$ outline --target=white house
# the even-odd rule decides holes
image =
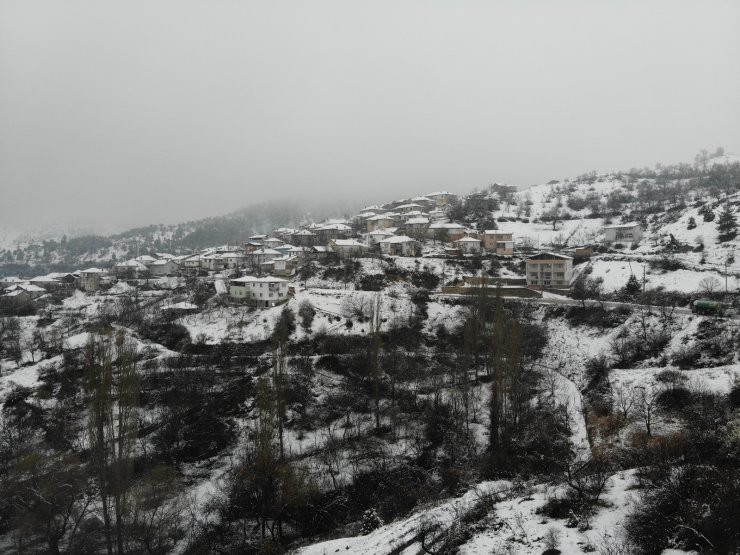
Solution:
[[[152,256],[148,255],[142,255],[134,258],[134,260],[148,267],[153,263],[157,261],[158,259]]]
[[[415,256],[420,254],[420,245],[419,241],[405,235],[403,236],[396,236],[390,237],[379,242],[381,250],[384,254],[400,256]]]
[[[284,279],[276,277],[267,277],[259,278],[251,276],[242,277],[230,280],[229,285],[229,293],[232,298],[239,300],[250,301],[258,306],[267,307],[274,306],[287,299],[289,291],[289,282]]]
[[[642,230],[640,224],[637,222],[629,222],[631,223],[604,226],[603,228],[605,241],[609,243],[639,243],[642,237]]]
[[[453,242],[462,254],[479,254],[481,251],[481,240],[473,237],[466,236]]]
[[[369,248],[368,246],[353,239],[336,239],[329,242],[328,247],[331,251],[342,257],[353,256],[358,256],[366,253]]]

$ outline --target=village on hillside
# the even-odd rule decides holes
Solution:
[[[571,213],[554,198],[562,184],[554,182],[520,194],[511,186],[493,185],[486,190],[463,197],[444,191],[362,208],[355,216],[308,223],[298,229],[280,228],[247,237],[243,244],[215,246],[184,255],[150,251],[106,267],[92,267],[72,272],[57,272],[25,278],[15,276],[0,278],[0,307],[13,313],[43,306],[78,289],[88,293],[108,290],[120,281],[147,288],[176,288],[186,278],[210,284],[215,295],[256,307],[270,307],[285,302],[299,283],[304,283],[314,264],[334,265],[340,261],[392,257],[414,258],[429,261],[462,260],[475,261],[476,270],[467,275],[455,275],[440,284],[440,293],[462,294],[484,274],[480,261],[496,259],[499,270],[486,272],[487,284],[499,286],[503,295],[525,297],[547,292],[559,295],[568,295],[577,275],[597,273],[610,291],[624,286],[631,275],[648,285],[646,267],[675,253],[681,245],[679,232],[646,235],[645,223],[610,217],[590,218],[577,197],[567,197]],[[737,268],[732,251],[718,264],[707,264],[703,257],[693,265],[694,279],[681,279],[686,293],[736,293],[738,289]],[[603,203],[612,203],[622,183],[601,183]],[[198,309],[191,302],[170,303],[169,310],[188,312]],[[659,274],[651,280],[653,287],[673,289]],[[471,224],[469,214],[482,215],[480,221]]]

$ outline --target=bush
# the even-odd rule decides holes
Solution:
[[[301,303],[299,307],[298,314],[301,319],[301,325],[305,332],[309,332],[310,331],[315,317],[316,311],[312,304],[307,299]]]

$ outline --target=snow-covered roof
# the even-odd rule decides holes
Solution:
[[[545,251],[546,252],[541,252],[534,255],[526,259],[528,260],[544,260],[555,259],[572,260],[572,257]]]
[[[36,285],[30,284],[20,283],[22,284],[17,284],[12,286],[7,289],[7,291],[16,291],[37,292],[45,292],[45,289]]]
[[[429,219],[424,217],[419,217],[415,218],[411,218],[405,223],[410,224],[427,224],[429,223]]]
[[[260,278],[252,276],[246,276],[237,278],[230,280],[231,282],[246,283],[251,283],[255,282],[264,283],[287,283],[288,280],[276,277],[262,277]]]
[[[331,223],[329,224],[323,225],[318,229],[323,230],[328,230],[349,231],[353,228],[343,223]]]
[[[630,223],[607,225],[604,226],[604,229],[610,229],[631,228],[638,227],[641,225],[637,222],[630,222]]]
[[[485,229],[484,234],[490,235],[511,234],[511,233],[512,232],[501,229],[496,229],[494,230],[486,230]]]
[[[453,223],[434,223],[429,226],[431,230],[432,229],[463,229],[463,226],[461,224]]]
[[[151,266],[162,266],[170,263],[174,263],[174,260],[170,259],[161,259],[155,261],[151,263]]]
[[[380,243],[394,244],[414,242],[418,242],[416,240],[407,236],[403,235],[401,236],[393,236],[379,242],[382,242]]]
[[[429,202],[433,201],[426,196],[420,196],[418,197],[414,197],[412,200],[412,202]]]
[[[261,240],[266,238],[268,236],[263,234],[257,234],[259,235],[254,235],[249,237],[250,240]]]
[[[333,241],[334,245],[340,247],[359,247],[366,248],[368,246],[353,239],[338,239]]]
[[[267,248],[265,249],[260,249],[252,252],[251,254],[254,255],[273,255],[278,256],[282,254],[278,251],[273,249]]]
[[[391,236],[395,234],[390,230],[392,228],[386,228],[384,229],[378,229],[371,232],[369,232],[365,235],[378,236]]]
[[[142,255],[134,258],[134,260],[144,263],[149,262],[153,262],[157,260],[157,259],[149,255]]]
[[[462,242],[466,242],[473,243],[471,242],[480,243],[480,239],[475,238],[467,236],[462,238],[455,241],[454,242],[460,243]]]
[[[425,194],[426,197],[432,197],[446,195],[452,195],[452,193],[445,191],[441,191],[439,192],[434,192]]]
[[[85,270],[83,270],[79,273],[86,274],[98,274],[107,273],[106,270],[94,267],[92,267]]]
[[[307,236],[312,237],[310,236],[315,236],[315,234],[308,230],[304,230],[306,229],[293,233],[293,235],[302,236]]]
[[[400,209],[411,208],[422,208],[422,206],[418,204],[414,203],[406,203],[408,204],[403,204],[395,207],[396,210]]]
[[[133,268],[146,269],[147,267],[143,264],[139,262],[134,259],[131,259],[118,263],[113,267],[118,268]]]

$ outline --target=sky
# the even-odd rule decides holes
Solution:
[[[225,213],[259,201],[286,198],[353,199],[374,203],[443,189],[463,193],[498,181],[524,186],[586,173],[691,161],[699,150],[723,146],[728,153],[740,153],[740,1],[519,1],[417,0],[329,1],[173,0],[81,1],[0,0],[0,224],[60,223],[114,227],[176,222]]]

